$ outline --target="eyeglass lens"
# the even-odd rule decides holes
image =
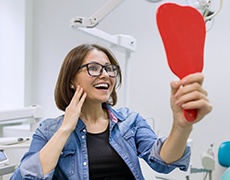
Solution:
[[[103,73],[102,72],[104,68],[105,70],[110,77],[114,77],[117,76],[118,72],[118,70],[117,66],[111,64],[103,66],[99,64],[95,64],[97,63],[93,64],[88,64],[88,68],[87,68],[90,75],[93,76],[99,76]]]

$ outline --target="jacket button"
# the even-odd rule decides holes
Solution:
[[[83,162],[83,164],[85,167],[87,163],[85,162]]]

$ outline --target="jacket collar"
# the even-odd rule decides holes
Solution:
[[[110,105],[106,103],[101,104],[103,105],[103,107],[107,109],[109,116],[110,121],[111,121],[116,124],[119,121],[123,121],[125,120],[125,116],[120,113],[118,113],[118,111],[112,108],[111,105]],[[86,129],[86,125],[84,123],[81,119],[80,117],[78,120],[78,121],[75,131],[84,131],[82,130]]]
[[[112,108],[109,104],[105,103],[103,103],[103,105],[107,110],[110,116],[110,119],[117,122],[118,121],[124,121],[125,120],[125,116],[121,115],[123,114],[118,113],[118,111]]]

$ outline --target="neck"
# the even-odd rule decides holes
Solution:
[[[108,119],[107,111],[106,110],[102,108],[102,104],[90,104],[84,103],[83,107],[82,105],[81,115],[82,116],[80,116],[83,121],[89,123],[97,123],[99,120],[104,119]]]
[[[105,131],[108,126],[109,120],[108,116],[107,111],[102,108],[102,104],[95,105],[91,104],[90,105],[90,106],[84,103],[83,107],[81,112],[82,112],[80,117],[85,124],[87,128],[87,131],[93,133],[99,133]]]

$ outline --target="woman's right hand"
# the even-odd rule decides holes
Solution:
[[[78,120],[79,117],[81,113],[81,109],[87,95],[83,90],[83,88],[78,85],[76,89],[75,93],[70,103],[67,107],[65,111],[65,114],[63,122],[61,128],[66,130],[70,132],[72,132],[75,128],[77,124]]]

